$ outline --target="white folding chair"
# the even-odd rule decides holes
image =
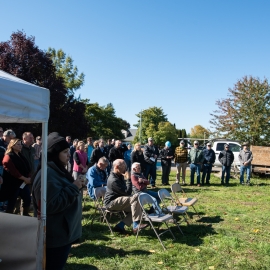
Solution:
[[[110,222],[108,221],[107,214],[111,214],[110,215],[111,218],[112,214],[116,214],[117,215],[122,219],[121,212],[125,217],[125,215],[124,211],[111,211],[106,208],[103,203],[103,200],[106,192],[106,188],[104,187],[98,187],[94,189],[95,200],[94,201],[95,207],[95,211],[94,216],[98,210],[99,214],[100,212],[100,222],[103,217],[103,222],[105,221],[107,224],[109,228],[111,233],[113,234],[113,233]],[[93,222],[94,218],[93,216],[92,222],[91,225]]]
[[[154,205],[152,204],[156,204],[152,197],[148,194],[144,193],[140,193],[138,200],[142,210],[142,215],[140,221],[140,227],[142,220],[143,220],[150,223],[150,225],[154,231],[164,250],[166,249],[160,237],[160,236],[168,231],[170,232],[174,240],[176,238],[175,237],[170,228],[168,225],[169,220],[173,220],[176,225],[181,233],[183,234],[183,233],[176,221],[171,214],[166,214],[162,212],[148,214],[147,212],[147,208],[149,209]],[[164,223],[168,229],[163,232],[159,234],[155,228],[152,222],[157,223]],[[138,238],[138,234],[139,236],[140,229],[138,229],[136,237],[136,241]],[[160,209],[157,206],[156,209]]]
[[[186,206],[178,206],[176,202],[172,196],[168,191],[167,189],[160,189],[158,192],[159,197],[162,203],[162,211],[165,213],[169,213],[172,215],[182,216],[185,222],[189,225],[188,221],[185,216],[185,215],[189,218],[188,214],[187,213],[188,207]],[[182,222],[178,222],[179,225]]]
[[[171,186],[171,190],[173,194],[174,198],[177,203],[177,205],[182,206],[192,207],[200,219],[200,216],[196,210],[194,206],[198,200],[195,196],[195,198],[188,198],[188,197],[184,191],[179,183],[175,183]],[[182,194],[183,196],[182,198],[179,194]]]

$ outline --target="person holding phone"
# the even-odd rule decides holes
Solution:
[[[48,135],[47,164],[47,196],[46,245],[46,269],[63,269],[67,259],[72,244],[76,242],[82,236],[82,227],[81,223],[82,215],[82,196],[81,189],[84,184],[84,180],[81,176],[74,180],[66,168],[70,157],[70,146],[64,137],[60,136],[56,131]],[[34,177],[33,188],[33,201],[34,207],[40,215],[41,199],[40,189],[41,185],[41,170],[39,170]]]

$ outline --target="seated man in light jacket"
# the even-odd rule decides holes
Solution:
[[[94,188],[105,186],[107,185],[107,180],[106,167],[108,166],[109,162],[106,157],[101,157],[98,161],[98,163],[88,169],[86,176],[86,177],[88,180],[87,188],[88,190],[89,196],[93,199],[95,199],[94,192]]]

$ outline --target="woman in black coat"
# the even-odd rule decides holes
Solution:
[[[6,213],[13,213],[15,207],[16,201],[19,196],[23,199],[23,215],[28,216],[30,206],[31,202],[30,190],[28,186],[31,182],[30,174],[31,170],[28,162],[22,154],[21,156],[22,143],[20,139],[15,138],[10,141],[8,146],[2,163],[4,168],[3,175],[3,183],[1,187],[0,196],[0,201],[8,201]]]
[[[136,162],[140,163],[141,167],[141,172],[144,173],[145,169],[145,164],[143,152],[141,148],[141,144],[140,143],[136,143],[134,147],[134,149],[131,154],[131,163],[132,165],[135,161]]]

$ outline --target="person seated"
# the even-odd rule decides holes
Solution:
[[[131,175],[131,180],[133,187],[133,189],[134,193],[138,193],[142,192],[146,193],[155,198],[158,204],[160,204],[161,201],[159,197],[158,192],[155,192],[147,189],[147,185],[151,184],[150,183],[141,172],[141,167],[140,163],[136,162],[135,161],[132,165],[131,170],[132,170]]]
[[[116,159],[113,163],[113,169],[108,178],[106,191],[104,199],[104,203],[106,208],[110,211],[125,211],[126,215],[123,220],[116,225],[113,229],[115,232],[119,232],[121,234],[126,234],[125,225],[129,226],[133,223],[133,232],[136,233],[139,229],[143,229],[149,225],[147,224],[139,224],[141,219],[142,211],[138,201],[138,193],[134,195],[131,195],[132,191],[132,186],[130,178],[130,174],[127,170],[127,167],[125,161],[121,159]]]
[[[106,157],[101,157],[95,165],[89,168],[87,172],[86,177],[88,180],[87,188],[88,190],[89,196],[93,199],[95,199],[94,192],[94,188],[105,186],[107,185],[107,180],[106,167],[108,166],[109,162]]]

